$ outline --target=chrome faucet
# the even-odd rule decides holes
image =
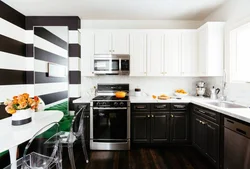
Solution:
[[[222,96],[218,99],[221,101],[226,101],[227,99],[226,95],[225,94],[225,90],[227,85],[226,78],[226,71],[224,70],[223,74],[222,87]]]

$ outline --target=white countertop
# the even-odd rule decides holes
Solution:
[[[246,122],[249,123],[250,123],[250,109],[248,108],[225,108],[214,106],[207,103],[209,102],[214,102],[218,100],[212,100],[208,98],[205,98],[190,96],[183,97],[182,99],[173,99],[165,100],[153,99],[152,96],[144,96],[140,97],[130,96],[130,102],[133,103],[191,103],[202,106],[204,107],[215,111],[229,116]],[[85,97],[80,98],[73,101],[73,103],[90,103],[90,102],[92,99],[92,97],[85,96]]]

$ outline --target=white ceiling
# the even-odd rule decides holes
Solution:
[[[212,12],[227,0],[1,0],[8,4],[15,9],[27,16],[78,16],[83,19],[100,19],[129,20],[195,20],[202,20],[208,16]]]

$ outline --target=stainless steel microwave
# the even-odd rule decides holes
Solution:
[[[94,55],[94,74],[99,75],[129,75],[130,71],[130,55]]]

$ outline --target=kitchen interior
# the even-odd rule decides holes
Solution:
[[[85,1],[69,2],[56,0],[55,2],[43,1],[35,3],[27,0],[20,2],[13,0],[3,0],[3,3],[32,19],[32,28],[24,28],[26,43],[34,45],[33,60],[26,62],[27,65],[31,63],[34,74],[34,86],[23,89],[19,92],[28,92],[44,101],[45,109],[57,105],[67,100],[67,113],[74,119],[81,114],[83,129],[79,128],[82,141],[71,149],[73,153],[64,147],[62,153],[62,165],[55,168],[76,169],[114,168],[119,169],[127,168],[178,169],[250,169],[250,98],[248,94],[250,87],[249,71],[250,13],[249,9],[250,3],[246,0],[219,0],[191,1],[187,2],[182,0],[172,1],[113,1],[93,2]],[[50,52],[54,54],[58,51],[64,52],[67,62],[60,62],[67,70],[67,78],[63,87],[54,82],[63,82],[52,79],[65,77],[58,62],[48,57],[59,57],[46,54],[46,65],[44,58],[39,55],[39,48],[48,51],[48,43],[44,41],[35,23],[50,32],[67,41],[66,53],[56,46]],[[63,25],[58,19],[36,20],[40,16],[50,17],[69,16],[79,17],[78,28]],[[4,162],[3,169],[11,163],[14,159],[9,160],[8,153],[0,157],[0,162]],[[38,77],[39,72],[53,74],[51,79],[45,82]],[[66,96],[53,101],[53,92],[66,91]],[[6,30],[4,19],[11,22],[3,17],[0,35],[9,35]],[[69,54],[76,43],[79,47],[79,56]],[[10,95],[4,93],[2,83],[0,83],[1,99]],[[20,158],[26,142],[22,142],[18,148]],[[64,31],[58,31],[61,26]],[[0,63],[0,68],[6,66]],[[26,26],[30,22],[26,19]],[[18,37],[18,33],[12,37]],[[55,66],[53,72],[51,66]]]

